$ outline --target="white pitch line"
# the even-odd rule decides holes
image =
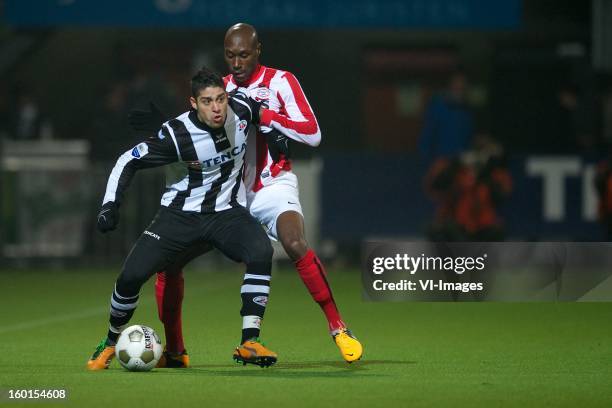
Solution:
[[[34,328],[67,321],[86,318],[105,313],[108,313],[108,307],[103,308],[98,306],[97,308],[85,310],[78,313],[65,314],[51,317],[24,322],[6,326],[0,326],[0,334],[23,330]]]
[[[8,333],[17,331],[30,329],[45,326],[56,323],[60,323],[72,320],[88,318],[101,314],[108,314],[110,306],[108,304],[104,307],[98,307],[84,310],[77,313],[63,314],[51,317],[43,318],[6,326],[0,326],[0,334]],[[146,299],[140,299],[138,307],[141,307],[152,303],[152,298],[150,297]]]
[[[33,320],[29,321],[6,326],[0,326],[0,334],[8,333],[17,331],[30,329],[68,321],[86,318],[109,313],[109,305],[106,306],[87,309],[77,313],[64,314],[46,318]],[[147,305],[151,301],[140,301],[139,306]]]

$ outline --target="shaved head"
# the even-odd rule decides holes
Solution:
[[[256,48],[259,43],[258,35],[256,29],[252,25],[244,23],[237,23],[229,28],[226,33],[225,37],[224,44],[232,43],[238,41],[246,43],[249,43]]]
[[[224,41],[224,55],[228,68],[234,79],[239,84],[246,86],[259,65],[259,58],[261,51],[261,46],[256,29],[251,25],[244,23],[239,23],[232,26],[227,30]]]

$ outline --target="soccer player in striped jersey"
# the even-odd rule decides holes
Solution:
[[[247,145],[244,179],[247,190],[247,208],[256,219],[266,226],[271,237],[280,240],[287,254],[294,263],[298,273],[314,300],[321,308],[328,322],[328,329],[344,360],[350,363],[361,358],[363,350],[361,343],[354,337],[341,317],[331,291],[322,262],[308,245],[305,238],[303,216],[299,198],[297,177],[291,170],[291,163],[288,157],[281,155],[279,160],[273,160],[276,148],[263,138],[252,138]],[[259,59],[261,48],[255,28],[250,25],[240,23],[229,28],[224,39],[225,60],[231,73],[223,79],[229,92],[243,86],[252,98],[265,103],[270,108],[261,115],[261,125],[278,130],[293,140],[313,146],[319,146],[321,135],[317,121],[296,77],[290,72],[261,65]],[[164,324],[166,334],[167,348],[159,367],[188,367],[188,358],[184,345],[181,322],[181,305],[183,297],[183,276],[181,272],[170,274],[159,272],[156,281],[156,293],[160,318]],[[261,133],[261,129],[252,129],[253,133]]]
[[[191,110],[163,124],[157,135],[148,139],[120,156],[109,177],[101,211],[98,216],[98,228],[103,232],[115,229],[119,219],[119,209],[125,191],[137,170],[172,164],[174,177],[167,180],[167,188],[161,200],[161,207],[154,219],[136,242],[125,262],[111,295],[110,326],[106,337],[100,344],[86,365],[91,370],[107,369],[114,354],[114,346],[122,329],[127,325],[137,306],[140,288],[152,275],[172,264],[189,248],[202,242],[211,244],[231,259],[246,264],[246,271],[241,289],[242,307],[240,312],[243,319],[241,344],[234,353],[234,358],[242,362],[266,366],[276,363],[277,355],[258,342],[260,326],[268,299],[271,273],[272,247],[260,223],[254,219],[244,207],[246,200],[242,176],[247,137],[251,127],[259,122],[261,105],[243,94],[237,93],[229,97],[221,77],[203,67],[192,79]],[[273,138],[272,143],[279,139],[274,130],[265,136]]]

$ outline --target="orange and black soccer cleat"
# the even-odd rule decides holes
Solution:
[[[176,352],[170,352],[165,349],[161,357],[156,366],[158,368],[188,368],[190,365],[190,361],[188,353],[184,349],[182,353]]]
[[[268,367],[276,363],[277,359],[277,354],[268,349],[261,343],[259,339],[251,339],[244,342],[236,348],[233,354],[233,359],[238,363],[245,365],[248,363],[257,365],[261,367]]]
[[[361,344],[353,335],[350,330],[346,328],[342,328],[340,331],[332,336],[334,341],[340,350],[342,356],[346,362],[351,363],[360,359],[361,359],[363,352],[363,348]]]
[[[111,362],[115,355],[115,346],[111,346],[106,344],[106,340],[102,340],[89,360],[88,359],[87,366],[88,370],[92,370],[93,371],[97,370],[108,369]]]

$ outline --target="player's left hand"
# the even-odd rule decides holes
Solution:
[[[290,157],[289,138],[278,131],[273,129],[265,135],[269,151],[272,159],[275,163],[279,162],[282,158],[289,159]]]
[[[102,206],[97,216],[97,227],[100,232],[105,233],[114,230],[117,226],[119,222],[119,212],[117,204],[115,202],[109,201]]]

